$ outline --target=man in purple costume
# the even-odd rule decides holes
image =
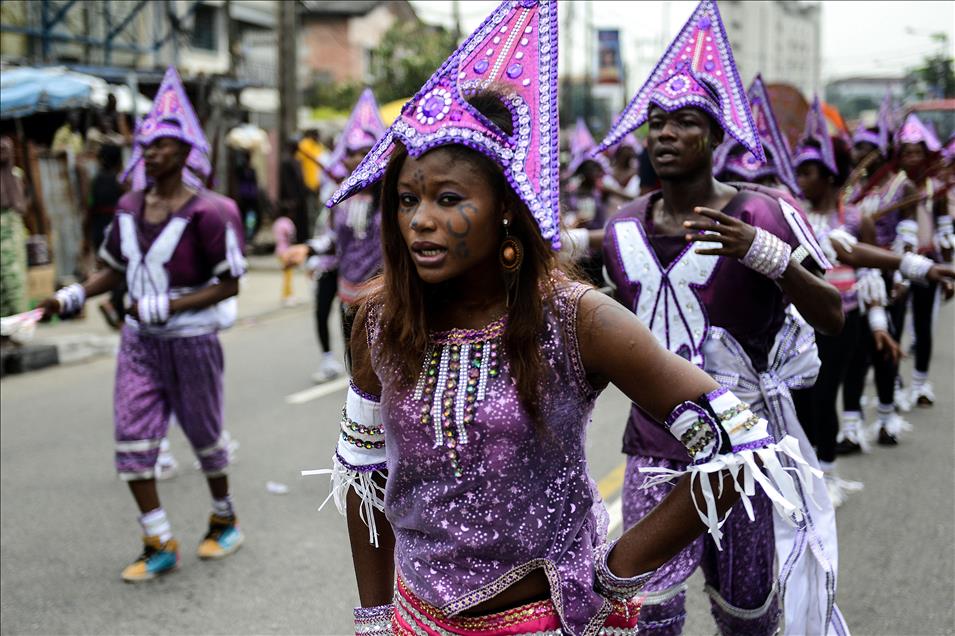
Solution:
[[[334,254],[338,263],[337,291],[343,318],[343,324],[347,324],[346,314],[359,298],[362,285],[381,270],[380,199],[376,188],[366,188],[348,200],[337,204],[330,211],[328,229],[306,244],[292,247],[287,257],[292,262],[300,262],[310,255],[328,256]],[[377,103],[371,89],[365,89],[355,106],[328,163],[327,172],[338,179],[343,179],[352,173],[384,132],[385,126],[381,119]],[[337,361],[331,362],[326,354],[319,371],[313,378],[317,381],[325,381],[343,372]]]
[[[624,207],[607,226],[604,241],[605,264],[619,301],[636,313],[666,347],[701,366],[723,384],[741,392],[744,379],[756,385],[749,403],[770,420],[774,431],[786,430],[771,397],[760,387],[792,359],[810,369],[813,365],[797,350],[788,351],[777,341],[790,300],[818,331],[835,334],[843,327],[840,294],[817,274],[830,265],[792,199],[780,191],[747,184],[722,184],[713,179],[713,153],[727,132],[760,162],[765,156],[715,3],[703,0],[644,85],[609,132],[601,147],[608,147],[642,123],[649,122],[647,149],[663,188]],[[839,633],[845,627],[834,605],[835,550],[791,551],[778,566],[795,573],[776,587],[774,515],[770,498],[760,490],[744,513],[739,503],[725,522],[722,551],[709,537],[699,539],[662,568],[648,585],[640,620],[641,631],[656,634],[680,634],[685,618],[685,582],[698,565],[703,567],[714,618],[723,634],[775,634],[780,611],[785,610],[785,633]],[[688,463],[686,449],[663,434],[651,417],[634,405],[624,438],[624,452],[629,456],[624,491],[624,523],[628,528],[648,513],[673,487],[657,477],[646,485],[640,472],[681,472]],[[806,534],[811,515],[786,536]],[[785,381],[773,391],[789,394]],[[747,512],[757,520],[749,524]]]
[[[118,360],[114,401],[116,465],[120,478],[127,482],[141,513],[144,548],[142,555],[121,573],[127,582],[145,581],[177,569],[179,560],[178,545],[159,499],[155,481],[157,457],[171,414],[175,415],[196,453],[213,497],[209,529],[198,549],[199,558],[216,559],[231,555],[244,541],[233,508],[227,478],[228,450],[223,428],[223,355],[216,332],[234,322],[238,280],[245,271],[242,225],[236,204],[230,199],[203,189],[200,184],[208,172],[208,144],[175,70],[169,68],[151,110],[136,132],[136,149],[124,176],[146,189],[135,189],[118,201],[116,217],[98,254],[109,265],[82,285],[76,284],[60,290],[43,304],[45,315],[78,313],[87,298],[109,291],[125,277],[132,303],[123,330]]]

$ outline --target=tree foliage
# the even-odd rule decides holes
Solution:
[[[384,103],[413,96],[453,51],[457,47],[453,34],[445,29],[428,26],[418,21],[397,21],[384,35],[379,46],[372,54],[372,74],[375,79],[373,88],[380,103]]]

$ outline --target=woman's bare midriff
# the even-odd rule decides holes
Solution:
[[[481,616],[509,610],[533,602],[550,598],[550,587],[548,579],[542,569],[536,569],[494,597],[462,613],[467,616]]]

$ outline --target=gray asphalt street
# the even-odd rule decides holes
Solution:
[[[182,570],[158,581],[135,586],[122,583],[118,573],[141,550],[134,502],[113,472],[111,397],[115,362],[109,358],[4,379],[0,385],[0,586],[0,632],[10,634],[348,634],[351,628],[351,609],[357,599],[343,522],[334,509],[316,510],[327,492],[327,477],[299,477],[299,470],[328,467],[344,392],[341,383],[313,390],[309,377],[318,363],[310,310],[302,306],[226,332],[222,337],[226,355],[226,426],[241,445],[231,476],[238,514],[248,539],[240,552],[221,563],[198,562],[194,551],[206,528],[209,497],[181,430],[169,434],[182,472],[161,486],[160,492],[182,550]],[[952,634],[955,566],[955,388],[953,384],[953,304],[941,309],[932,374],[938,399],[937,406],[908,414],[915,429],[898,447],[840,460],[842,476],[866,483],[839,511],[840,555],[839,603],[854,635]],[[593,473],[612,501],[622,459],[618,446],[628,403],[618,392],[608,391],[600,400],[591,432],[589,454]],[[691,581],[687,634],[714,634],[699,576]],[[265,489],[269,480],[287,485],[289,494],[275,495]]]

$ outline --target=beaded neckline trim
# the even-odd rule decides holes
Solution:
[[[432,343],[440,345],[447,344],[471,344],[486,341],[499,337],[505,331],[507,323],[507,313],[498,318],[479,329],[461,329],[457,328],[444,331],[432,332],[429,337]]]

